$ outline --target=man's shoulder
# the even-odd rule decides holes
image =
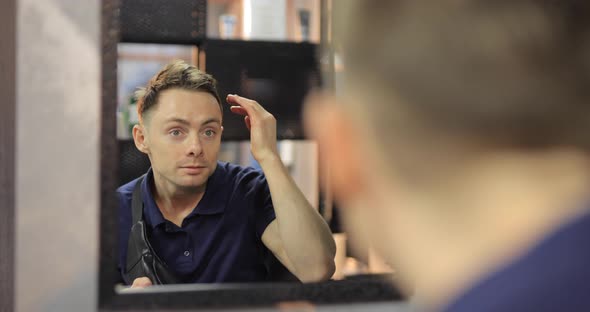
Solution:
[[[218,162],[218,166],[221,175],[226,182],[233,182],[236,186],[243,185],[251,185],[252,183],[257,184],[266,182],[264,175],[261,169],[256,168],[248,166],[243,166],[235,164],[224,162]]]
[[[523,255],[488,275],[475,284],[444,311],[448,312],[477,311],[485,312],[493,311],[590,311],[590,269],[587,264],[590,260],[590,250],[580,246],[587,246],[590,241],[590,212],[562,226],[550,233]]]
[[[137,183],[139,182],[140,178],[138,178],[120,186],[116,191],[119,196],[120,200],[125,201],[129,201],[131,200],[133,191]]]

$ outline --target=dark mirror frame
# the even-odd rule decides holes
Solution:
[[[317,304],[327,304],[359,302],[400,300],[401,296],[386,278],[356,279],[305,284],[293,283],[228,284],[218,285],[206,285],[198,284],[192,285],[156,286],[140,292],[121,294],[116,292],[114,286],[117,280],[116,261],[117,234],[118,210],[115,194],[118,178],[118,148],[116,138],[117,46],[119,39],[119,10],[120,0],[102,0],[101,6],[102,56],[101,98],[102,104],[101,110],[100,159],[100,241],[98,311],[127,310],[190,309],[202,309],[240,307],[270,307],[280,302],[293,301],[306,301]]]
[[[17,61],[16,48],[16,33],[17,0],[3,0],[0,4],[0,37],[2,41],[0,52],[0,92],[3,98],[0,107],[0,155],[0,249],[3,253],[0,257],[0,311],[13,311],[15,303],[14,297],[15,293],[14,287],[15,283],[15,261],[13,254],[16,245],[15,236],[15,186],[16,118],[16,65]]]

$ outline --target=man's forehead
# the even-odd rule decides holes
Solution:
[[[174,114],[169,114],[171,115],[164,116],[162,121],[166,124],[173,123],[178,123],[188,125],[196,125],[213,124],[217,124],[221,125],[221,120],[218,116],[214,116],[207,114],[203,114],[195,116],[189,116]]]
[[[189,126],[200,126],[206,124],[215,124],[222,125],[222,115],[220,110],[203,109],[201,108],[195,107],[191,109],[176,109],[172,107],[168,109],[159,109],[159,107],[155,107],[146,114],[146,121],[151,124],[154,123],[164,125],[176,123],[177,124],[183,124]]]
[[[185,90],[181,89],[164,90],[158,98],[157,104],[153,108],[152,115],[158,119],[165,122],[174,119],[182,119],[193,122],[207,120],[216,118],[220,122],[222,117],[221,110],[217,101],[212,95],[206,92]]]
[[[190,111],[197,110],[197,111],[204,110],[219,110],[219,104],[214,96],[206,92],[200,91],[194,91],[178,89],[163,90],[159,95],[155,109],[164,111],[169,110],[186,110]]]

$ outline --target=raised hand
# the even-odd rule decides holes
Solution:
[[[244,116],[246,127],[250,130],[251,140],[251,150],[254,157],[260,164],[267,160],[278,157],[276,133],[276,119],[257,102],[237,95],[228,95],[226,99],[231,106],[230,109],[233,113]]]

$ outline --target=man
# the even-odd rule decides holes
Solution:
[[[393,265],[404,288],[414,290],[416,301],[425,309],[439,311],[590,311],[590,35],[588,1],[528,1],[524,0],[490,1],[412,1],[355,1],[342,19],[347,24],[338,32],[345,35],[343,49],[346,72],[344,96],[319,95],[309,100],[306,110],[306,127],[322,148],[323,163],[331,166],[328,180],[337,200],[343,208],[344,223],[357,248],[372,245]]]
[[[251,134],[251,151],[264,172],[217,161],[222,131],[222,105],[216,90],[216,82],[212,77],[181,61],[177,61],[168,65],[153,77],[145,88],[137,92],[140,123],[133,128],[133,137],[137,148],[148,155],[152,166],[143,179],[140,185],[144,219],[150,244],[156,254],[178,278],[181,283],[246,282],[265,281],[268,277],[267,260],[271,252],[291,272],[303,282],[318,281],[330,278],[334,270],[335,245],[328,226],[296,186],[280,159],[276,147],[276,120],[255,101],[235,95],[227,95],[231,112],[244,116],[245,123]],[[137,287],[144,287],[155,283],[145,276],[129,280],[125,273],[128,241],[132,224],[131,204],[133,191],[138,179],[118,188],[120,203],[120,229],[119,268],[125,283]]]

